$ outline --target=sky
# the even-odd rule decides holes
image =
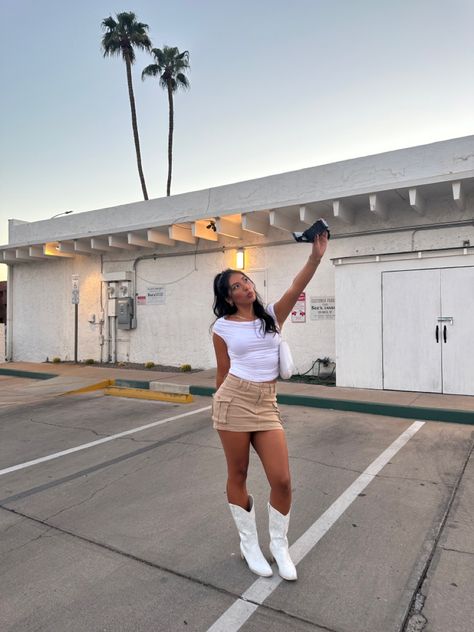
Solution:
[[[101,51],[102,19],[122,11],[133,11],[140,21],[148,24],[153,47],[175,46],[190,53],[189,91],[175,94],[175,122],[172,194],[191,191],[376,153],[474,134],[474,46],[472,42],[473,0],[258,0],[175,0],[161,3],[154,0],[0,0],[4,53],[0,59],[0,244],[8,244],[8,218],[37,221],[71,209],[75,213],[143,200],[136,164],[124,62],[118,57],[104,58]],[[138,51],[133,76],[144,171],[150,199],[166,195],[168,114],[167,96],[156,79],[141,80],[141,70],[154,60],[147,54]],[[0,264],[0,280],[6,277],[6,266]]]

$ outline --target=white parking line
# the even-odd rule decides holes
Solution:
[[[416,421],[405,431],[383,452],[366,469],[309,528],[290,548],[291,557],[296,565],[301,561],[311,550],[380,471],[415,434],[426,422]],[[264,601],[278,587],[282,580],[277,574],[270,578],[260,578],[251,585],[233,605],[229,607],[217,621],[206,632],[237,632],[242,626]]]
[[[0,470],[0,476],[41,463],[92,447],[132,434],[134,434],[166,423],[211,409],[211,405],[161,420],[139,427],[113,435],[88,443],[84,444],[59,452],[36,459]]]

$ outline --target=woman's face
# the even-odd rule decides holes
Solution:
[[[232,273],[229,278],[229,298],[236,306],[253,304],[256,298],[256,292],[254,283],[243,273]]]

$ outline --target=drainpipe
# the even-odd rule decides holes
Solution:
[[[7,336],[6,343],[6,361],[13,361],[13,275],[14,269],[13,265],[8,265],[7,270],[7,319],[6,323],[7,325],[6,332]]]

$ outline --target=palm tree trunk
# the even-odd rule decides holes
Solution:
[[[136,113],[135,102],[132,83],[131,63],[127,54],[125,57],[127,76],[128,87],[132,120],[132,125],[137,161],[139,176],[145,201],[148,200],[148,196],[142,167],[141,156]]]
[[[173,102],[172,89],[170,83],[168,83],[168,89],[169,111],[169,125],[168,148],[168,168],[167,191],[167,196],[170,196],[171,183],[172,173],[172,153],[173,133],[174,119]]]

